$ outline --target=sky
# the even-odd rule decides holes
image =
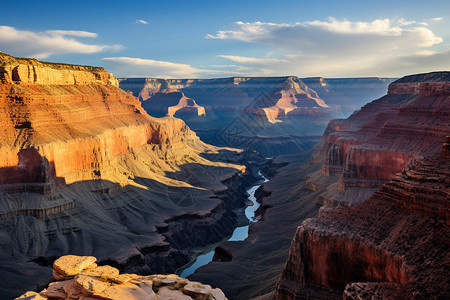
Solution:
[[[450,69],[450,0],[407,1],[381,0],[373,1],[325,0],[319,1],[289,0],[269,1],[262,0],[186,1],[131,1],[100,0],[54,1],[2,0],[2,16],[0,20],[0,51],[14,56],[35,58],[46,61],[98,66],[104,67],[118,77],[203,78],[241,76],[358,77],[378,76],[387,77],[400,77],[405,75]]]

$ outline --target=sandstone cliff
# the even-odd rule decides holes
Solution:
[[[321,204],[334,206],[339,205],[354,205],[365,199],[385,182],[401,171],[407,162],[413,157],[437,154],[440,150],[442,141],[450,130],[448,119],[450,112],[450,93],[448,89],[450,79],[448,72],[439,72],[426,75],[415,75],[406,77],[391,84],[387,95],[366,105],[347,119],[331,121],[323,137],[324,145],[316,156],[318,160],[325,158],[321,171],[308,176],[309,185],[313,189],[323,189],[322,195],[319,200]]]
[[[299,299],[315,293],[314,285],[319,285],[330,289],[344,291],[342,299],[445,299],[449,297],[448,283],[450,262],[448,258],[448,251],[450,244],[448,233],[450,229],[449,225],[450,151],[448,147],[449,136],[447,145],[441,154],[419,160],[412,160],[400,174],[386,184],[369,199],[355,207],[347,209],[321,209],[318,218],[304,221],[295,235],[283,273],[277,287],[277,299]],[[316,299],[322,299],[318,293]]]
[[[29,300],[54,299],[89,299],[128,300],[157,299],[163,300],[178,299],[196,299],[227,300],[221,289],[214,289],[210,286],[184,279],[173,274],[169,275],[157,275],[141,276],[134,274],[120,274],[118,269],[107,265],[99,266],[95,263],[96,258],[91,256],[79,256],[69,255],[58,258],[53,265],[53,276],[57,281],[50,284],[47,289],[40,292],[28,292],[15,299]]]
[[[307,188],[318,196],[318,203],[329,206],[320,210],[318,218],[305,220],[296,231],[282,276],[277,285],[277,298],[282,299],[302,299],[308,297],[312,299],[370,299],[374,298],[413,299],[446,298],[448,290],[438,287],[448,276],[448,259],[445,254],[449,244],[448,233],[449,204],[448,199],[450,164],[446,145],[442,154],[442,142],[450,133],[449,120],[450,110],[450,72],[437,72],[404,77],[390,85],[388,95],[370,103],[345,120],[335,120],[330,122],[323,139],[324,143],[312,160],[322,166],[320,170],[306,176],[305,181]],[[383,182],[390,181],[379,188]]]
[[[114,77],[101,68],[44,63],[31,59],[21,59],[1,54],[0,61],[0,234],[0,277],[8,279],[0,285],[0,293],[6,297],[16,296],[22,291],[47,283],[49,279],[49,266],[56,257],[66,254],[95,255],[101,261],[110,263],[122,271],[143,273],[156,272],[172,272],[190,261],[196,252],[195,248],[219,241],[232,232],[238,219],[234,209],[244,206],[245,191],[242,179],[251,175],[239,162],[242,158],[236,149],[224,149],[206,145],[179,119],[169,117],[161,119],[150,117],[142,108],[138,99],[118,88]],[[205,159],[207,155],[217,157],[212,161]]]

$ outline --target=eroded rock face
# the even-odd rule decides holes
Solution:
[[[450,130],[448,119],[450,112],[450,94],[448,87],[450,80],[448,72],[437,72],[426,75],[414,75],[398,80],[391,84],[387,95],[366,105],[347,119],[331,121],[326,130],[323,138],[324,144],[317,157],[325,157],[321,172],[316,176],[311,176],[311,186],[320,186],[324,175],[337,183],[332,187],[326,187],[320,202],[325,205],[354,205],[367,198],[367,193],[357,191],[363,189],[373,192],[402,169],[411,158],[437,154],[442,146],[442,141]]]
[[[102,68],[86,66],[79,66],[63,64],[47,63],[38,61],[34,59],[28,59],[14,58],[4,53],[0,53],[0,83],[10,83],[17,82],[30,84],[49,85],[80,85],[97,84],[112,85],[118,88],[118,80],[113,75]]]
[[[344,291],[343,299],[414,299],[449,298],[449,291],[441,286],[450,276],[448,254],[447,250],[450,245],[449,232],[449,219],[450,155],[444,146],[444,151],[438,155],[410,162],[403,172],[387,183],[369,199],[357,206],[346,209],[332,209],[322,208],[318,218],[305,220],[298,229],[291,246],[289,257],[277,287],[277,299],[297,299],[309,293],[309,285],[320,285],[330,289]]]
[[[242,158],[236,149],[222,149],[205,144],[179,119],[169,117],[161,119],[150,117],[142,108],[138,99],[118,88],[113,78],[101,68],[43,63],[30,59],[18,59],[1,53],[0,60],[0,223],[0,248],[9,250],[0,252],[0,277],[10,279],[0,286],[0,294],[13,298],[24,290],[46,284],[51,274],[49,266],[55,258],[68,253],[97,257],[122,271],[143,274],[172,272],[190,261],[195,254],[193,248],[219,241],[232,232],[238,219],[234,209],[244,207],[245,192],[243,179],[252,177],[239,162]],[[70,274],[56,272],[61,280]],[[214,157],[214,161],[206,159],[205,154]]]
[[[138,300],[145,299],[198,299],[223,300],[227,299],[221,290],[198,282],[192,282],[173,274],[167,275],[159,275],[139,276],[135,274],[119,274],[120,271],[110,266],[96,266],[96,257],[79,257],[72,255],[61,257],[54,262],[54,273],[58,273],[62,271],[70,274],[64,279],[54,276],[57,281],[49,284],[48,288],[40,292],[27,292],[15,299],[29,300],[50,299],[89,299],[130,300],[134,299]]]

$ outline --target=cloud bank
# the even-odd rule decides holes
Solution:
[[[446,51],[431,51],[432,47],[443,42],[442,38],[426,27],[424,22],[401,19],[394,21],[387,19],[377,19],[370,22],[355,22],[331,18],[326,21],[317,21],[299,22],[292,24],[283,24],[258,22],[237,22],[229,29],[206,35],[207,39],[237,41],[259,45],[269,46],[271,55],[263,58],[247,57],[235,54],[221,53],[219,57],[238,63],[249,72],[270,75],[267,70],[273,70],[272,75],[289,74],[305,76],[352,76],[397,75],[399,67],[406,72],[416,72],[450,68],[450,63],[448,59],[439,63],[437,58],[447,58]],[[380,66],[386,67],[380,74]],[[439,17],[432,21],[441,21]],[[422,64],[428,62],[427,66]]]
[[[92,32],[82,31],[50,30],[42,32],[36,32],[20,30],[9,26],[0,26],[0,51],[17,56],[33,57],[39,59],[44,59],[53,55],[73,53],[91,54],[106,51],[116,51],[124,48],[120,45],[101,45],[84,43],[75,38],[96,38],[97,34]]]

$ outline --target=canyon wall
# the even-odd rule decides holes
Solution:
[[[447,298],[450,292],[441,284],[448,279],[450,262],[447,256],[447,250],[450,245],[449,232],[449,219],[450,153],[447,148],[441,154],[410,162],[403,171],[386,184],[370,198],[360,205],[346,209],[321,209],[318,218],[304,221],[295,235],[283,273],[277,287],[277,299],[296,299],[305,297],[311,293],[311,286],[320,285],[330,289],[343,291],[343,299],[370,299],[374,297],[394,299],[418,299]]]
[[[117,87],[117,81],[102,68],[45,63],[30,59],[19,59],[0,53],[0,218],[1,278],[8,278],[0,286],[0,294],[10,298],[28,289],[47,284],[51,274],[50,266],[55,258],[65,254],[93,255],[123,271],[143,274],[172,272],[190,261],[196,253],[196,249],[221,240],[231,233],[239,220],[236,210],[245,207],[245,179],[254,180],[251,170],[242,165],[243,153],[235,149],[214,147],[201,142],[182,120],[170,117],[159,119],[148,116],[137,98]]]
[[[428,75],[440,78],[437,82],[428,82],[428,77],[416,76],[406,77],[391,84],[387,95],[366,105],[347,119],[331,120],[322,139],[323,145],[314,158],[318,160],[324,160],[321,171],[308,176],[309,185],[316,189],[324,189],[319,201],[321,204],[334,206],[341,205],[347,206],[357,204],[369,196],[385,182],[402,170],[405,165],[411,158],[435,154],[440,151],[442,142],[450,130],[448,119],[450,111],[448,72],[441,72]],[[414,82],[405,84],[406,80]]]
[[[450,105],[450,72],[435,72],[404,77],[390,85],[388,95],[367,105],[347,119],[331,121],[323,138],[324,144],[314,157],[319,163],[325,156],[321,170],[306,176],[308,190],[320,192],[319,203],[330,206],[321,208],[318,218],[305,220],[298,228],[291,245],[289,256],[278,284],[276,294],[278,299],[302,299],[308,297],[315,299],[368,299],[373,297],[395,299],[424,299],[448,297],[448,289],[441,289],[441,283],[449,277],[448,268],[449,262],[445,254],[450,242],[448,237],[449,223],[449,158],[448,145]],[[378,184],[390,180],[379,189]],[[329,207],[340,206],[335,209]]]

